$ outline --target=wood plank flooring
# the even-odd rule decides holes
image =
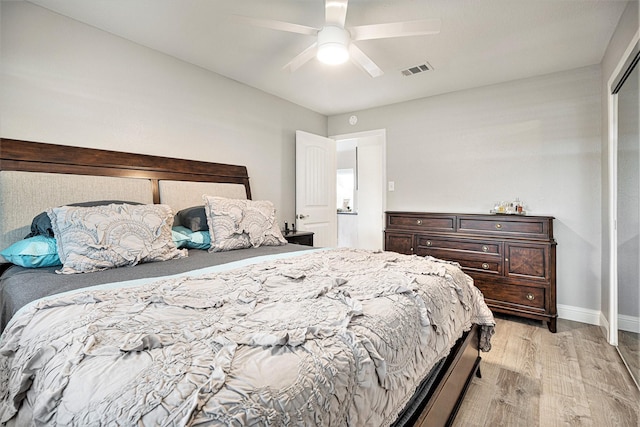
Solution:
[[[619,351],[624,358],[628,367],[634,375],[636,379],[636,383],[640,385],[640,334],[627,331],[620,330],[618,337],[618,347]]]
[[[599,327],[560,319],[556,335],[549,332],[545,323],[501,315],[496,318],[496,332],[492,340],[492,351],[482,354],[481,366],[482,378],[474,378],[453,425],[457,427],[504,426],[549,426],[640,427],[640,393],[617,353],[616,349],[608,344]]]

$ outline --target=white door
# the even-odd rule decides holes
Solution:
[[[336,145],[335,140],[301,131],[296,131],[296,226],[298,230],[314,232],[314,246],[323,247],[335,247],[337,243],[336,186]]]

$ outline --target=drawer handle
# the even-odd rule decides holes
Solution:
[[[489,249],[488,246],[484,245],[483,247],[482,245],[482,251],[484,252],[488,252]]]
[[[429,239],[426,243],[426,245],[430,247],[431,245],[432,247],[432,243]]]
[[[423,221],[419,219],[416,221],[417,225],[422,225]]]
[[[487,263],[483,263],[482,266],[482,268],[486,270],[489,269],[489,264]]]
[[[502,228],[502,224],[498,223],[496,223],[495,226],[496,229],[500,229]]]
[[[526,298],[528,299],[526,300],[532,301],[536,298],[535,297],[532,293],[527,293]]]

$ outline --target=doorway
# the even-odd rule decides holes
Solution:
[[[382,250],[384,245],[383,231],[384,227],[384,213],[386,205],[386,130],[378,130],[333,136],[331,138],[336,140],[337,160],[336,180],[337,186],[336,210],[337,214],[338,246],[377,250]]]

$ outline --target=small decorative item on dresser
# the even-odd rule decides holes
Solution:
[[[490,214],[496,214],[519,215],[526,215],[524,208],[524,203],[520,201],[520,199],[516,197],[513,202],[500,201],[494,202],[494,208],[490,210]]]
[[[295,227],[294,230],[283,234],[284,238],[290,243],[309,246],[313,246],[313,239],[314,233],[307,231],[295,231]]]

